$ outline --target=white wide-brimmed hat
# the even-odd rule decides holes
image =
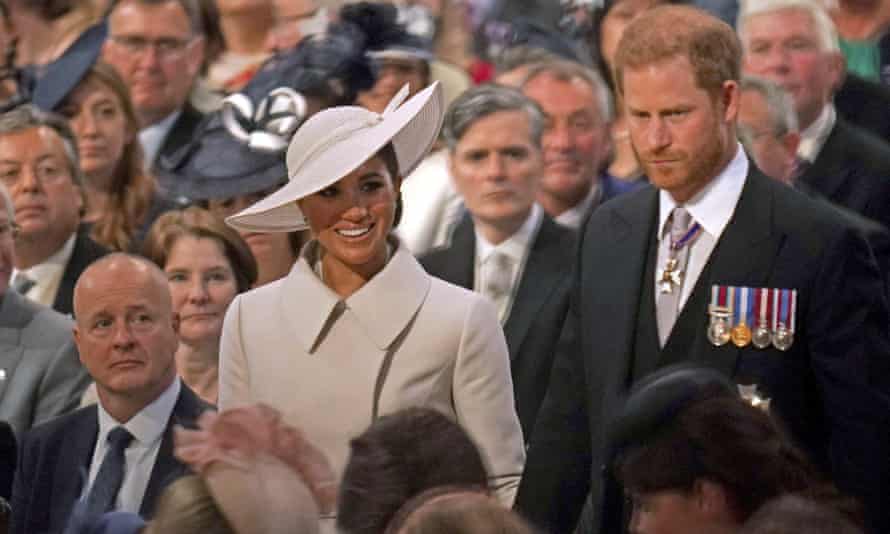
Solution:
[[[307,120],[295,133],[288,148],[286,159],[289,182],[279,190],[253,205],[226,219],[228,224],[239,230],[257,232],[288,232],[306,229],[308,225],[296,201],[328,187],[353,171],[391,142],[395,152],[401,177],[407,176],[425,157],[438,136],[444,118],[445,104],[443,93],[439,82],[435,82],[405,102],[409,86],[403,87],[380,114],[355,106],[336,107],[321,111]]]

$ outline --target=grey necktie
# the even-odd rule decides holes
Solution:
[[[482,293],[493,301],[498,309],[500,319],[503,320],[503,299],[508,297],[511,290],[512,282],[512,260],[510,256],[500,251],[494,251],[486,260],[483,271],[484,275]]]
[[[668,258],[664,265],[660,266],[659,274],[660,278],[665,278],[665,270],[672,271],[677,274],[673,277],[674,282],[660,282],[656,294],[657,323],[660,346],[663,347],[676,321],[679,311],[680,296],[683,284],[683,279],[688,261],[689,243],[675,250],[671,250],[673,243],[679,243],[686,235],[692,225],[692,219],[688,212],[682,207],[675,207],[669,217],[667,224],[669,231]],[[673,262],[674,268],[670,269],[669,262]],[[668,274],[667,278],[672,278]]]
[[[87,498],[87,508],[91,518],[115,509],[116,500],[124,477],[125,467],[125,451],[133,439],[133,435],[123,427],[119,426],[111,430],[107,437],[107,445],[105,455]]]
[[[21,295],[25,295],[29,291],[36,285],[36,281],[28,277],[20,271],[14,276],[12,283],[12,288]]]

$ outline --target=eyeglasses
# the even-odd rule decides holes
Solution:
[[[13,221],[7,221],[5,222],[0,222],[0,241],[17,238],[20,231],[20,226]]]
[[[184,39],[179,39],[170,37],[153,40],[139,36],[121,35],[116,36],[110,36],[111,41],[133,56],[143,56],[150,48],[154,49],[159,57],[163,59],[174,59],[180,56],[193,41],[194,43],[194,38]]]
[[[43,185],[54,185],[63,181],[71,179],[70,169],[63,165],[58,165],[51,161],[44,161],[37,164],[31,168],[32,176]],[[24,172],[23,167],[0,168],[0,181],[10,190],[14,189],[21,183]]]

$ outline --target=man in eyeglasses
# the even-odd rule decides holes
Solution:
[[[188,103],[189,95],[203,64],[205,50],[204,25],[197,0],[121,0],[112,10],[109,19],[109,36],[103,50],[103,59],[115,67],[129,86],[131,97],[141,128],[139,135],[145,154],[146,168],[154,168],[162,158],[170,155],[189,141],[203,115]],[[175,183],[167,183],[160,175],[161,185],[169,199],[179,200],[181,196]]]

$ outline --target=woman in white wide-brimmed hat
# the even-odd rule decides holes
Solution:
[[[227,312],[221,343],[219,408],[224,409],[262,401],[281,411],[288,422],[299,426],[330,458],[338,478],[347,460],[349,440],[363,431],[376,417],[415,405],[438,409],[462,425],[480,448],[494,489],[506,504],[511,504],[524,462],[523,441],[514,406],[507,348],[494,308],[485,298],[427,275],[408,250],[391,233],[400,211],[399,190],[402,178],[418,165],[437,137],[446,109],[439,84],[433,84],[405,102],[406,86],[381,114],[357,107],[335,107],[314,115],[294,134],[287,155],[289,182],[281,189],[226,221],[241,230],[268,232],[311,229],[313,237],[286,278],[238,296]]]

